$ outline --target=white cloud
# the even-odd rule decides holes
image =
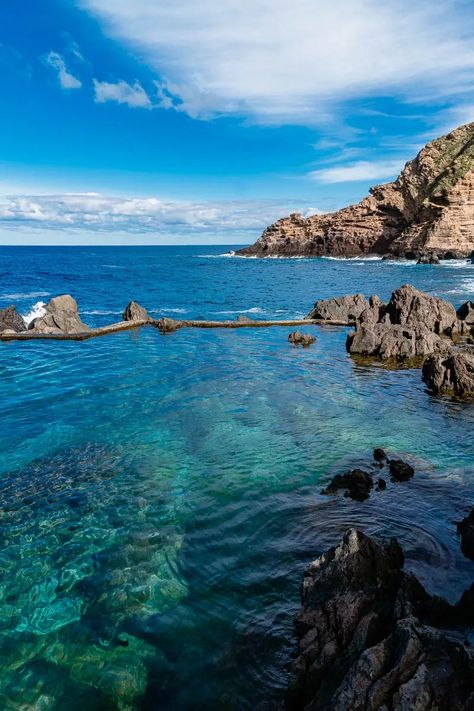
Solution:
[[[57,73],[60,84],[63,89],[78,89],[82,87],[82,82],[67,70],[65,62],[62,56],[58,52],[51,51],[46,57],[46,63],[56,71]]]
[[[96,103],[104,103],[110,101],[114,101],[120,104],[124,104],[132,108],[152,108],[152,103],[148,95],[138,81],[131,85],[122,80],[114,83],[104,82],[94,79],[93,81],[94,85],[95,99]]]
[[[307,215],[319,212],[308,205],[270,201],[230,201],[200,202],[163,200],[155,197],[129,198],[107,196],[94,193],[47,195],[21,195],[0,197],[0,226],[18,229],[26,226],[52,230],[85,230],[111,233],[120,231],[132,234],[163,234],[214,233],[220,237],[231,234],[241,234],[249,231],[258,232],[283,215],[297,210]]]
[[[399,160],[389,160],[387,161],[360,161],[350,164],[321,169],[310,172],[309,176],[318,182],[328,184],[386,179],[394,179],[404,167],[404,162]]]
[[[465,0],[448,0],[442,4],[428,0],[293,0],[200,0],[174,0],[173,4],[146,0],[76,0],[79,4],[101,20],[107,33],[132,48],[161,78],[158,89],[160,105],[203,118],[227,114],[243,115],[261,123],[286,122],[306,124],[330,120],[341,102],[377,95],[413,100],[421,93],[433,101],[471,90],[474,65],[474,14],[472,3]]]

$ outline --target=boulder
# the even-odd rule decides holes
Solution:
[[[415,472],[412,466],[405,462],[399,459],[395,459],[393,460],[389,460],[389,469],[392,481],[401,482],[407,481],[413,477]]]
[[[175,331],[181,328],[181,323],[173,319],[166,317],[157,320],[156,323],[157,328],[163,333],[170,333]]]
[[[10,331],[17,332],[21,332],[26,330],[26,325],[21,315],[16,310],[15,306],[11,305],[4,309],[0,309],[0,332]]]
[[[383,462],[387,460],[387,456],[385,451],[383,449],[379,448],[375,448],[373,451],[373,457],[376,462]]]
[[[410,285],[404,285],[393,292],[386,311],[392,324],[405,326],[410,325],[423,325],[429,330],[439,335],[456,333],[457,319],[456,312],[452,304],[422,292]]]
[[[78,311],[77,303],[71,295],[60,295],[52,299],[45,307],[46,315],[35,319],[29,324],[29,329],[43,333],[55,333],[59,332],[67,334],[86,332],[90,330],[88,326],[81,321]]]
[[[316,301],[313,308],[306,317],[308,319],[318,319],[342,321],[349,324],[355,323],[364,311],[370,307],[370,305],[366,298],[361,294],[342,296],[329,299]]]
[[[366,323],[357,325],[356,331],[349,334],[347,339],[346,346],[348,353],[384,359],[412,359],[428,355],[428,354],[445,352],[449,347],[448,342],[422,325],[414,325],[406,326],[383,323]]]
[[[136,302],[132,300],[128,304],[125,309],[122,317],[124,321],[144,321],[149,320],[149,316],[147,310],[141,306]]]
[[[370,474],[360,469],[354,469],[343,475],[336,475],[327,487],[320,492],[324,495],[331,495],[336,493],[340,490],[345,490],[345,496],[358,501],[363,501],[370,497],[370,491],[373,487],[373,481]]]
[[[304,334],[298,331],[293,331],[295,332],[290,333],[288,337],[288,341],[293,344],[297,346],[299,345],[306,348],[316,341],[316,338],[310,334]]]
[[[454,607],[443,600],[430,596],[416,578],[403,570],[404,555],[396,539],[378,539],[351,528],[339,544],[315,560],[305,571],[302,588],[302,605],[295,622],[298,647],[290,678],[285,708],[295,711],[380,711],[390,709],[401,711],[468,711],[474,707],[474,653],[467,639],[472,618],[472,592],[468,590]],[[453,630],[446,628],[448,622],[453,624]]]
[[[470,513],[460,522],[457,525],[457,530],[461,537],[461,548],[465,556],[474,561],[474,509],[472,509]]]
[[[437,395],[454,395],[460,397],[474,397],[474,354],[467,352],[456,352],[445,355],[433,355],[429,357],[424,361],[422,371],[422,376],[429,389]]]

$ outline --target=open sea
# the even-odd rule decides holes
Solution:
[[[287,343],[288,328],[221,330],[183,330],[164,336],[151,327],[81,342],[0,342],[0,710],[43,711],[257,709],[262,702],[277,704],[282,698],[294,649],[293,618],[299,606],[299,588],[304,567],[354,524],[367,532],[398,536],[406,554],[408,568],[415,571],[428,590],[455,600],[473,579],[474,563],[462,557],[455,524],[474,504],[474,405],[430,397],[417,370],[396,370],[355,364],[345,351],[346,328],[307,327],[318,339],[310,349],[298,349]],[[245,315],[258,319],[300,318],[307,313],[316,299],[356,292],[388,298],[393,289],[407,282],[457,305],[474,297],[474,266],[458,260],[435,266],[369,260],[299,259],[246,259],[223,255],[229,247],[0,248],[0,308],[13,302],[25,316],[60,292],[74,295],[85,323],[99,325],[119,320],[126,303],[133,298],[157,316],[224,319]],[[383,447],[415,464],[416,476],[410,483],[391,485],[364,503],[319,494],[333,474],[369,461],[373,447]]]

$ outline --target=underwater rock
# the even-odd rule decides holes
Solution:
[[[403,571],[404,555],[396,539],[387,540],[371,537],[351,528],[344,536],[340,544],[332,548],[309,565],[304,574],[302,590],[302,606],[295,620],[298,649],[292,668],[286,702],[286,709],[320,711],[374,711],[383,709],[429,711],[467,711],[472,708],[474,697],[474,653],[466,639],[465,627],[472,621],[472,595],[469,590],[455,606],[428,594],[415,576]],[[453,623],[454,630],[442,628],[448,621]]]
[[[61,295],[51,299],[49,303],[45,306],[46,315],[35,319],[29,324],[29,330],[44,333],[54,333],[61,332],[67,334],[88,332],[90,330],[88,326],[82,322],[79,315],[77,303],[71,295]]]
[[[15,306],[11,305],[4,309],[0,309],[0,332],[9,331],[18,332],[22,332],[26,330],[26,325],[21,315],[16,310]]]
[[[461,521],[457,525],[457,530],[461,537],[461,548],[465,556],[473,560],[474,560],[474,509],[472,509],[470,513]]]
[[[295,345],[300,345],[305,348],[309,346],[316,341],[316,338],[310,334],[304,334],[298,331],[293,331],[295,332],[290,333],[288,337],[289,342]]]
[[[144,307],[140,306],[137,302],[132,300],[128,304],[123,312],[122,321],[144,321],[150,319],[147,311]]]
[[[422,376],[429,389],[437,395],[454,395],[460,397],[474,397],[474,354],[467,352],[455,352],[445,356],[437,355],[432,355],[424,361],[422,369]]]
[[[370,491],[373,487],[373,481],[370,474],[360,469],[354,469],[343,475],[337,474],[325,489],[320,492],[324,495],[331,495],[336,493],[340,490],[345,490],[345,496],[358,501],[363,501],[370,497]]]

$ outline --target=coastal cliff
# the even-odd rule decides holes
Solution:
[[[371,187],[369,195],[358,204],[346,207],[336,212],[305,217],[296,213],[279,220],[267,228],[254,245],[241,249],[238,253],[245,256],[325,256],[346,257],[367,254],[391,254],[397,256],[417,257],[424,253],[435,253],[442,258],[469,256],[474,249],[474,121],[458,128],[450,133],[427,144],[414,159],[408,162],[398,178],[393,182]]]

